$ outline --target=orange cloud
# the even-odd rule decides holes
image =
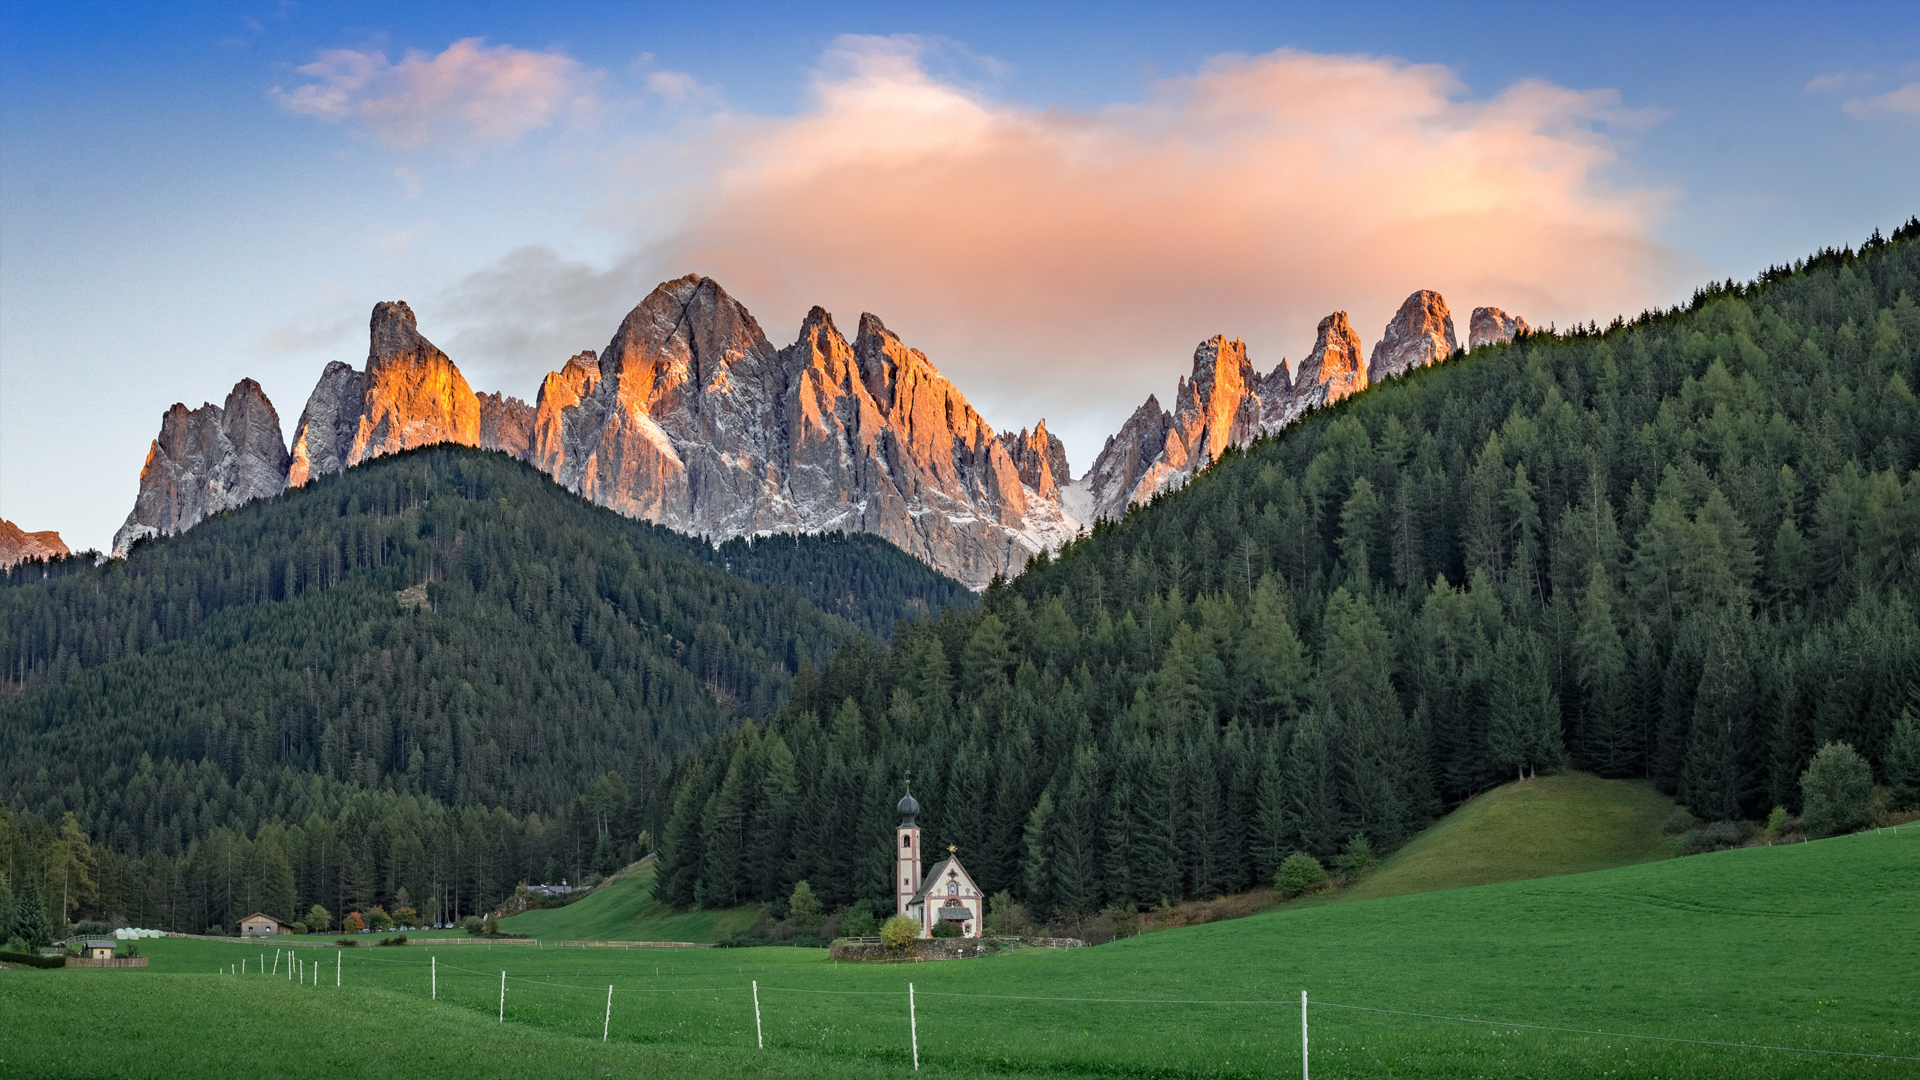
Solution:
[[[332,122],[355,122],[395,149],[411,149],[433,143],[461,152],[516,142],[526,134],[598,107],[592,86],[600,77],[569,57],[555,53],[530,52],[505,45],[488,47],[480,37],[458,41],[436,56],[413,49],[396,65],[381,52],[343,49],[321,51],[315,61],[296,70],[314,80],[288,91],[276,86],[271,94],[286,110]]]
[[[1345,309],[1369,345],[1402,299],[1419,287],[1442,291],[1462,326],[1472,305],[1497,305],[1537,323],[1608,318],[1669,299],[1689,268],[1650,237],[1668,194],[1620,181],[1614,132],[1646,123],[1609,91],[1577,91],[1529,80],[1482,101],[1467,97],[1452,70],[1387,58],[1282,52],[1217,58],[1197,74],[1155,83],[1140,103],[1091,110],[1037,109],[991,100],[928,75],[914,39],[843,38],[825,60],[809,111],[787,119],[721,117],[705,150],[711,163],[684,224],[641,259],[661,275],[693,270],[715,275],[757,312],[774,340],[785,340],[809,304],[822,303],[845,320],[873,310],[951,376],[997,425],[1018,427],[1046,414],[1081,469],[1128,411],[1153,390],[1165,397],[1199,339],[1217,333],[1243,337],[1261,368],[1307,353],[1318,319]]]

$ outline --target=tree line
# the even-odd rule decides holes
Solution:
[[[248,901],[286,919],[312,905],[391,903],[397,889],[468,912],[498,901],[520,880],[572,878],[625,863],[649,826],[646,806],[673,756],[782,701],[802,663],[823,661],[866,628],[972,601],[963,588],[877,538],[833,535],[714,545],[596,508],[504,455],[438,446],[382,459],[223,514],[98,567],[78,559],[15,569],[0,588],[0,797],[22,820],[54,828],[70,815],[100,860],[99,895],[73,911],[145,915],[166,928],[195,930],[247,914]],[[612,773],[622,810],[587,809]]]
[[[679,906],[775,900],[803,877],[828,904],[891,897],[893,804],[910,778],[930,845],[955,845],[981,885],[1045,911],[1078,913],[1228,892],[1269,880],[1290,852],[1332,855],[1358,837],[1387,849],[1477,791],[1562,766],[1651,780],[1709,822],[1799,808],[1799,779],[1820,746],[1844,741],[1869,762],[1876,781],[1913,793],[1920,692],[1920,625],[1913,608],[1920,557],[1920,221],[1893,237],[1818,256],[1749,284],[1709,287],[1686,308],[1521,340],[1406,374],[1223,458],[1190,482],[990,588],[980,607],[896,633],[890,647],[858,640],[800,679],[784,708],[676,764],[657,889]]]

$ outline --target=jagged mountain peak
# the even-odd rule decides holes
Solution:
[[[1369,383],[1378,382],[1412,369],[1447,360],[1459,347],[1451,314],[1444,299],[1438,292],[1422,289],[1409,295],[1386,326],[1370,357],[1367,373]]]
[[[195,410],[177,402],[163,413],[160,431],[154,440],[142,470],[135,505],[113,540],[113,553],[123,556],[135,541],[149,536],[170,534],[193,525],[209,514],[236,507],[254,498],[270,496],[286,488],[290,459],[275,409],[258,383],[247,377],[237,382],[219,407],[208,402]]]
[[[1475,307],[1471,314],[1468,349],[1477,349],[1485,345],[1512,341],[1519,334],[1530,333],[1532,328],[1524,318],[1509,314],[1496,307]]]

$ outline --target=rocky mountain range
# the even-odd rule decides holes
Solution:
[[[873,314],[862,314],[851,342],[821,307],[808,312],[792,345],[772,345],[748,310],[711,278],[691,275],[660,284],[626,316],[603,352],[582,351],[543,379],[534,403],[473,390],[450,358],[421,334],[409,305],[386,301],[373,307],[365,369],[334,361],[322,373],[285,447],[274,408],[252,379],[237,384],[223,405],[168,409],[144,467],[134,508],[114,540],[121,556],[140,538],[179,531],[210,515],[382,455],[424,445],[455,443],[496,450],[527,461],[573,492],[624,514],[718,541],[743,536],[842,530],[877,534],[975,589],[1076,536],[1086,526],[1181,485],[1225,450],[1282,429],[1306,412],[1458,352],[1451,316],[1440,294],[1422,289],[1404,302],[1364,364],[1361,342],[1342,311],[1321,320],[1309,356],[1290,372],[1284,359],[1264,376],[1253,367],[1243,342],[1216,336],[1201,342],[1167,412],[1153,395],[1110,437],[1084,477],[1072,478],[1064,447],[1040,419],[1032,428],[997,432],[919,350],[908,347]],[[1471,324],[1471,347],[1510,339],[1527,324],[1494,308],[1477,308]]]

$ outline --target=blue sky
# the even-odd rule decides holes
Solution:
[[[123,4],[0,4],[0,517],[102,547],[131,504],[140,462],[168,404],[218,402],[242,375],[262,381],[289,431],[325,361],[362,362],[366,314],[376,300],[407,299],[477,388],[532,398],[541,373],[604,341],[652,283],[691,269],[716,274],[783,344],[809,303],[824,302],[847,328],[868,308],[932,358],[997,426],[1017,428],[1045,415],[1079,470],[1148,391],[1166,402],[1198,339],[1242,335],[1260,367],[1305,353],[1318,315],[1348,309],[1367,343],[1411,288],[1441,287],[1462,325],[1471,305],[1496,303],[1541,321],[1605,318],[1895,224],[1920,208],[1920,5],[1672,4],[1047,4]]]

